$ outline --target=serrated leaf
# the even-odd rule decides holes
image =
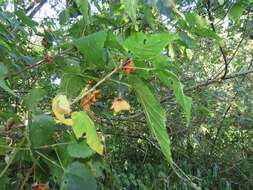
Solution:
[[[25,106],[29,109],[28,110],[32,111],[36,110],[36,108],[37,104],[41,101],[46,94],[46,91],[41,88],[33,88],[33,89],[29,91],[29,92],[24,98],[24,102]]]
[[[172,162],[171,149],[170,144],[170,140],[167,132],[166,123],[166,117],[165,112],[161,106],[158,99],[155,96],[149,88],[146,83],[136,76],[129,76],[129,81],[133,88],[140,102],[141,103],[145,113],[148,125],[156,138],[161,148],[162,152],[166,158],[169,162]]]
[[[75,44],[80,51],[81,53],[85,55],[88,61],[98,66],[101,65],[99,66],[103,65],[104,62],[103,57],[103,49],[105,41],[107,37],[107,32],[105,31],[100,31],[81,38],[75,41]]]
[[[95,124],[85,112],[73,112],[71,116],[71,117],[73,121],[73,129],[74,133],[78,139],[85,133],[86,133],[87,144],[95,151],[101,155],[103,154],[103,144],[101,143],[96,131]]]
[[[7,67],[2,63],[0,61],[0,87],[2,88],[7,92],[15,96],[16,96],[14,92],[6,85],[5,80],[6,74],[7,76],[8,71]]]
[[[74,162],[65,170],[60,190],[85,190],[83,189],[92,190],[96,190],[97,188],[97,186],[95,178],[91,173],[87,167],[79,162]]]
[[[70,156],[74,158],[85,158],[89,157],[94,153],[89,147],[86,142],[82,141],[78,143],[78,142],[75,141],[73,142],[72,143],[68,145],[67,149]]]
[[[157,70],[156,73],[160,80],[168,87],[172,87],[174,94],[178,103],[179,104],[180,104],[184,111],[187,121],[187,123],[189,123],[191,118],[191,113],[192,99],[184,94],[183,90],[183,86],[175,74],[170,71],[166,70]]]
[[[32,122],[29,126],[29,135],[31,143],[33,147],[41,146],[51,144],[53,141],[53,134],[55,127],[55,123],[52,117],[44,115],[38,115],[33,117]]]

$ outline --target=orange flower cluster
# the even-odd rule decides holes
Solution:
[[[81,102],[81,105],[84,111],[89,112],[90,110],[90,106],[96,103],[97,99],[101,94],[100,90],[96,90],[91,94],[87,94],[89,95],[84,96]]]
[[[47,64],[53,64],[54,62],[54,58],[46,53],[44,56],[44,59]]]
[[[128,60],[127,60],[125,64],[124,63],[122,70],[123,68],[123,70],[126,74],[130,74],[134,72],[136,69],[136,68],[133,61],[130,59]]]

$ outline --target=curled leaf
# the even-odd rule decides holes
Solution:
[[[115,99],[112,104],[111,109],[115,110],[113,111],[117,113],[121,111],[129,111],[131,107],[130,107],[129,103],[125,100],[123,98],[119,97],[120,98]]]
[[[64,95],[59,95],[55,97],[52,102],[52,109],[57,119],[56,121],[63,124],[71,126],[73,124],[72,119],[66,119],[65,116],[70,114],[71,113],[70,104],[66,96]]]

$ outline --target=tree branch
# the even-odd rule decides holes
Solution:
[[[229,63],[227,59],[225,51],[222,46],[219,45],[219,49],[222,55],[224,62],[225,66],[224,67],[224,73],[222,77],[223,78],[225,78],[228,72],[228,67]],[[210,22],[211,27],[214,33],[215,32],[216,34],[216,30],[213,22],[213,18],[210,10],[210,0],[207,0],[207,4],[206,8],[208,13],[208,17]]]
[[[216,78],[209,80],[198,83],[197,85],[186,88],[184,91],[187,92],[197,89],[199,89],[210,85],[212,84],[225,82],[223,81],[235,78],[242,76],[244,76],[248,74],[253,73],[253,69],[249,69],[249,70],[239,72],[230,74],[230,75],[225,76],[225,78],[222,77],[224,76],[217,78]],[[172,95],[169,95],[165,97],[161,100],[161,104],[162,103],[169,99],[173,97]]]

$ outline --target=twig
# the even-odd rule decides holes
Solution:
[[[200,88],[208,86],[212,84],[224,82],[226,80],[232,79],[235,78],[246,75],[252,73],[253,73],[253,69],[249,69],[249,70],[239,72],[230,74],[231,75],[228,75],[224,78],[221,77],[212,79],[198,83],[197,85],[189,87],[184,90],[186,92],[191,91],[196,89],[200,89]],[[173,97],[172,95],[169,95],[165,97],[161,100],[161,104],[162,103],[169,99]]]
[[[29,169],[26,174],[24,180],[23,179],[22,183],[20,187],[20,190],[24,190],[25,185],[33,171],[35,167],[35,161],[30,169],[29,167]]]
[[[213,142],[212,145],[210,153],[212,156],[216,143],[216,142],[221,132],[221,128],[222,130],[225,125],[223,125],[225,119],[228,113],[232,106],[232,102],[236,99],[238,92],[236,92],[232,99],[231,98],[230,103],[225,111],[223,115],[222,120],[220,123],[219,127],[217,131]],[[244,81],[246,77],[246,75],[243,75],[245,76],[241,79],[240,83],[241,85]],[[248,66],[248,69],[252,66],[253,62]]]
[[[248,74],[253,73],[253,69],[249,69],[249,70],[239,72],[228,75],[224,78],[222,79],[221,77],[217,78],[215,78],[205,81],[201,82],[194,86],[189,87],[185,89],[184,88],[184,92],[187,92],[202,88],[210,85],[213,84],[224,82],[226,80],[232,79],[235,78],[242,76],[244,76]],[[163,103],[168,100],[174,97],[175,96],[171,94],[167,96],[166,96],[162,99],[161,99],[160,103]],[[143,111],[141,111],[129,117],[132,119],[136,118],[144,114]]]
[[[0,180],[2,178],[12,163],[16,155],[19,150],[15,149],[14,149],[12,154],[5,167],[1,172],[0,175]]]
[[[223,58],[225,66],[224,67],[224,73],[222,77],[220,78],[225,78],[226,74],[227,76],[228,71],[228,67],[229,63],[226,56],[225,52],[222,46],[220,45],[219,44],[219,48]],[[208,17],[210,22],[211,27],[214,33],[215,32],[216,34],[216,30],[213,22],[213,18],[210,10],[210,0],[207,0],[207,4],[206,8],[208,13]]]
[[[125,63],[124,61],[123,63],[122,63],[118,66],[113,69],[113,71],[112,71],[99,81],[91,88],[89,90],[85,91],[82,92],[81,95],[77,96],[71,103],[71,105],[77,102],[82,99],[82,98],[86,96],[92,92],[100,85],[107,80],[115,73],[120,69],[122,68]]]
[[[10,77],[14,77],[21,74],[22,73],[28,70],[39,66],[45,63],[45,62],[44,58],[43,60],[41,60],[34,64],[24,68],[24,69],[20,71],[10,75]]]
[[[45,146],[32,147],[33,150],[45,149],[54,148],[58,146],[65,146],[70,144],[68,143],[56,143],[58,144],[44,145]],[[15,150],[13,149],[20,150],[28,150],[31,148],[29,147],[14,147],[2,145],[0,145],[0,148],[8,149],[12,149]]]

